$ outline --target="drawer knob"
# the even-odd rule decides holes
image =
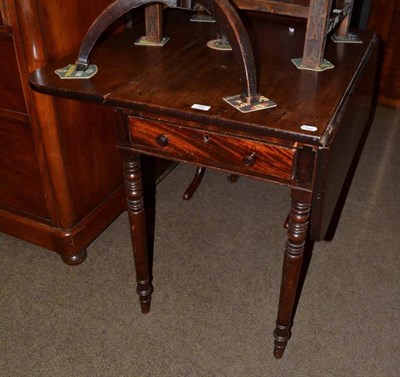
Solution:
[[[256,161],[256,154],[257,153],[253,152],[244,157],[242,161],[246,166],[250,167],[254,165]]]
[[[156,139],[157,144],[162,147],[166,147],[169,143],[168,137],[164,135],[159,135]]]

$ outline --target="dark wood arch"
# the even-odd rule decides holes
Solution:
[[[89,56],[92,49],[98,39],[107,27],[111,25],[114,21],[129,11],[141,6],[155,2],[163,4],[171,8],[180,8],[192,10],[198,5],[202,6],[210,12],[216,19],[220,27],[227,35],[233,51],[240,66],[240,71],[242,86],[241,96],[243,101],[249,104],[257,102],[259,99],[257,88],[257,78],[251,45],[246,31],[240,18],[235,10],[228,0],[199,0],[195,1],[185,0],[116,0],[103,11],[93,23],[87,32],[81,45],[76,63],[76,69],[80,71],[86,70],[89,65]]]

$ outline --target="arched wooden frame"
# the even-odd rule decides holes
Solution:
[[[240,71],[242,86],[241,99],[248,104],[256,103],[259,99],[257,88],[257,78],[251,45],[246,31],[242,22],[236,11],[228,0],[197,0],[193,2],[189,0],[117,0],[111,4],[101,13],[88,30],[81,45],[76,64],[77,71],[83,71],[87,69],[89,65],[89,56],[91,51],[97,40],[107,27],[111,25],[114,21],[129,11],[143,5],[156,2],[161,3],[171,8],[175,8],[194,9],[196,5],[201,5],[206,9],[214,16],[220,27],[227,35],[236,59],[240,66]]]

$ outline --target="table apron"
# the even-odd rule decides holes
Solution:
[[[130,146],[136,151],[147,154],[173,160],[191,163],[196,165],[214,168],[242,175],[250,176],[291,185],[293,179],[293,175],[296,158],[296,148],[290,148],[249,139],[211,132],[205,130],[197,129],[134,117],[128,117],[130,141]]]

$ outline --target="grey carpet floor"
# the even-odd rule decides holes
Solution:
[[[379,108],[351,188],[333,241],[316,243],[298,307],[290,340],[283,360],[275,360],[272,355],[273,331],[278,301],[285,232],[282,226],[289,209],[289,189],[243,178],[235,185],[228,184],[226,174],[207,171],[202,185],[191,201],[185,202],[180,197],[192,177],[194,168],[180,165],[157,186],[157,196],[154,265],[154,290],[151,314],[142,315],[136,298],[131,247],[125,212],[88,248],[89,257],[80,267],[65,266],[56,254],[0,233],[0,376],[84,377],[88,376],[179,377],[250,377],[254,376],[291,377],[315,376],[324,377],[398,377],[400,367],[399,358],[400,340],[399,322],[400,306],[399,263],[400,163],[400,112]]]

